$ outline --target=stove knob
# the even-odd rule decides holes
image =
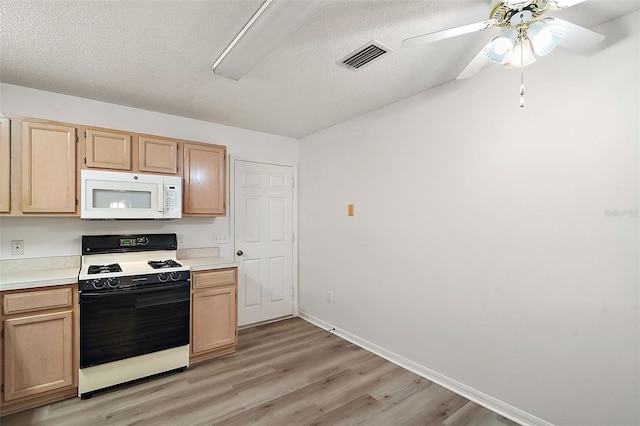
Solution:
[[[159,273],[158,276],[157,276],[160,281],[163,282],[167,281],[169,278],[168,274],[166,273]]]
[[[107,281],[108,286],[112,288],[117,288],[120,282],[119,280],[112,278],[108,278]]]
[[[178,281],[180,279],[180,275],[179,272],[175,272],[175,271],[170,273],[170,277],[172,281]]]
[[[92,286],[96,289],[100,289],[104,287],[105,282],[103,280],[99,279],[96,279],[91,281]]]

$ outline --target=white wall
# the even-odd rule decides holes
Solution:
[[[267,161],[292,164],[298,161],[298,141],[294,139],[165,114],[5,84],[0,84],[0,112],[7,115],[47,119],[84,125],[89,125],[217,144],[226,145],[228,154],[258,161]],[[185,218],[169,221],[83,221],[78,218],[22,218],[0,217],[0,259],[10,259],[55,256],[79,255],[81,250],[81,234],[144,232],[175,232],[184,236],[184,248],[213,247],[213,233],[229,234],[229,216],[218,218]],[[10,241],[15,239],[24,240],[25,256],[10,256]],[[230,257],[229,244],[219,245],[221,255]]]
[[[300,140],[300,311],[543,420],[560,425],[640,425],[639,215],[640,59],[639,12],[599,27],[609,38],[594,52],[582,56],[559,49],[526,69],[527,106],[518,108],[519,72],[496,67],[486,69],[470,80],[452,82]],[[355,204],[355,217],[347,217],[348,203]],[[333,291],[333,303],[327,302],[327,291]]]

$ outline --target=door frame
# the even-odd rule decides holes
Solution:
[[[262,161],[241,156],[229,155],[229,201],[230,205],[229,214],[230,238],[229,239],[230,255],[234,261],[239,261],[236,257],[235,236],[235,214],[236,202],[235,197],[236,193],[235,188],[235,168],[236,161],[240,161],[259,164],[292,167],[292,176],[294,184],[292,190],[292,225],[294,236],[292,251],[292,277],[293,295],[292,299],[293,311],[293,317],[298,317],[298,296],[299,292],[298,283],[298,242],[299,238],[298,227],[298,167],[297,163],[282,162],[276,161]],[[242,328],[251,324],[240,324],[239,322],[238,327]]]

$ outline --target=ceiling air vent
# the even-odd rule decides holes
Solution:
[[[337,63],[350,69],[353,71],[357,71],[364,66],[379,58],[392,50],[376,41],[371,41],[348,55]]]

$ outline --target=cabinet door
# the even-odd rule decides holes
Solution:
[[[22,212],[52,213],[74,213],[76,209],[76,128],[62,125],[29,122],[24,121],[22,131]]]
[[[153,138],[145,136],[140,136],[138,140],[139,144],[139,171],[157,172],[169,174],[173,174],[177,173],[177,161],[178,141]]]
[[[0,120],[0,212],[5,213],[10,212],[10,133],[10,120],[2,117]]]
[[[183,153],[184,200],[183,211],[185,215],[225,216],[226,180],[226,148],[222,146],[185,143]]]
[[[192,324],[191,353],[196,354],[237,343],[237,315],[236,286],[226,286],[210,290],[194,291],[192,297]]]
[[[96,129],[86,129],[85,136],[86,166],[92,168],[101,168],[121,170],[131,170],[131,135],[113,131],[107,131]]]
[[[35,315],[5,320],[4,393],[4,399],[7,401],[51,390],[73,385],[73,316],[72,311],[67,311],[40,315]]]

